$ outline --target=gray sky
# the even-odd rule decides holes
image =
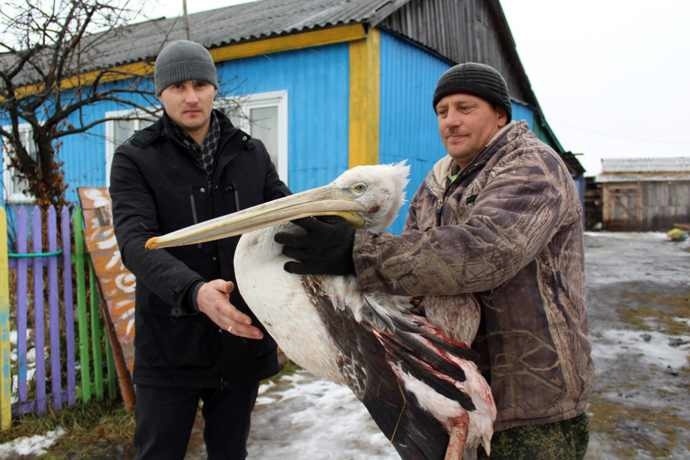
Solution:
[[[548,121],[564,148],[583,155],[578,157],[590,175],[600,172],[600,158],[627,157],[690,156],[690,130],[685,126],[690,118],[690,0],[501,0],[513,34],[521,60]],[[146,12],[150,17],[180,15],[182,10],[182,0],[172,2],[160,0],[152,3]],[[190,0],[188,6],[189,13],[245,2],[241,0]]]

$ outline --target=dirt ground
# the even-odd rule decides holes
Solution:
[[[593,394],[591,399],[592,431],[587,459],[609,458],[634,459],[659,458],[690,458],[690,260],[689,243],[669,243],[663,234],[654,233],[634,234],[590,233],[586,235],[586,253],[589,320],[596,374]]]
[[[690,270],[690,242],[670,243],[662,233],[589,233],[585,236],[589,319],[596,375],[590,410],[592,434],[586,459],[607,459],[690,458]],[[271,460],[299,458],[322,459],[393,459],[398,457],[391,448],[375,436],[377,431],[369,420],[352,425],[352,413],[359,409],[351,395],[341,396],[340,411],[331,403],[322,404],[323,388],[311,395],[309,378],[282,382],[265,391],[255,413],[254,427],[249,446],[250,458]],[[285,392],[301,386],[302,390],[285,398]],[[356,451],[352,448],[351,438],[356,440]]]
[[[587,233],[585,239],[590,333],[596,374],[589,412],[591,417],[591,436],[586,459],[609,459],[690,458],[690,242],[670,243],[662,233]],[[373,423],[362,406],[346,388],[320,380],[300,371],[263,385],[254,414],[248,449],[250,460],[332,459],[337,460],[395,460],[398,456]],[[99,451],[98,458],[130,459],[134,453],[131,444],[115,445],[111,443]],[[186,458],[190,460],[205,458],[201,432],[197,425]],[[62,456],[48,450],[48,458],[79,458],[80,446],[73,446],[75,455]]]

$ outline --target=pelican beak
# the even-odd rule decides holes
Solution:
[[[150,238],[144,246],[148,249],[156,249],[200,243],[221,239],[287,222],[293,220],[311,216],[335,215],[343,218],[356,227],[363,227],[364,221],[360,213],[365,210],[361,204],[354,200],[350,191],[332,186],[324,186],[285,197],[187,227],[161,236]]]

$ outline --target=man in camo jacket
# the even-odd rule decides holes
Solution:
[[[464,318],[475,311],[482,319],[473,346],[480,354],[480,367],[490,384],[498,411],[490,458],[560,459],[583,459],[588,441],[586,409],[592,381],[592,365],[584,296],[583,215],[576,188],[562,159],[528,129],[526,122],[511,122],[511,104],[505,80],[497,70],[484,64],[466,63],[453,66],[440,77],[433,99],[440,135],[448,154],[437,162],[412,200],[404,232],[400,236],[354,229],[341,220],[330,220],[308,228],[303,240],[294,246],[284,246],[284,253],[298,260],[287,264],[285,270],[302,274],[355,274],[361,290],[446,299],[424,313],[451,334],[462,330]]]

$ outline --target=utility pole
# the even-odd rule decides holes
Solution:
[[[182,0],[183,8],[184,23],[185,25],[186,38],[187,40],[191,40],[190,35],[191,37],[189,22],[187,10],[187,2],[186,0]]]

